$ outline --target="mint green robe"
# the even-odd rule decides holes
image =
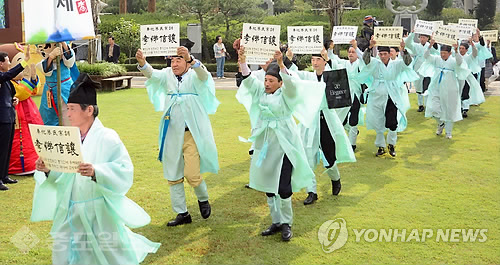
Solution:
[[[293,192],[297,192],[301,189],[311,185],[314,173],[309,166],[296,123],[292,115],[304,124],[308,125],[317,111],[324,94],[325,84],[323,83],[302,81],[295,77],[285,74],[281,74],[284,85],[272,94],[265,93],[264,82],[251,75],[243,81],[236,95],[237,100],[246,107],[249,112],[254,125],[249,141],[255,142],[255,147],[251,162],[250,173],[250,187],[257,190],[268,193],[278,194],[279,182],[283,159],[285,153],[293,166],[291,182]]]
[[[133,182],[133,167],[129,154],[115,131],[104,127],[97,117],[82,144],[83,161],[92,164],[95,170],[96,182],[92,181],[90,177],[82,176],[77,173],[63,173],[51,171],[47,178],[43,172],[36,171],[34,176],[36,183],[34,194],[31,221],[40,221],[53,220],[53,225],[50,233],[54,240],[52,260],[52,264],[137,264],[143,261],[147,254],[156,252],[160,245],[149,240],[143,236],[132,232],[128,227],[135,228],[144,226],[150,223],[150,216],[137,204],[125,196]]]
[[[311,168],[315,168],[319,164],[323,157],[320,147],[320,111],[322,111],[328,126],[331,135],[335,142],[336,163],[352,162],[356,161],[350,142],[345,132],[343,125],[343,119],[341,120],[339,116],[343,115],[344,119],[351,107],[341,108],[340,111],[342,114],[337,113],[338,109],[329,109],[326,99],[325,90],[323,91],[318,111],[312,116],[311,127],[303,123],[299,123],[299,128],[302,141],[308,158],[308,162]],[[323,76],[319,82],[315,72],[299,71],[296,66],[292,66],[290,70],[295,72],[301,80],[306,80],[312,83],[319,83],[326,85],[323,80]],[[332,61],[332,65],[331,69],[339,69],[343,67]],[[326,159],[323,159],[324,167],[333,165],[327,165]]]
[[[164,177],[170,181],[176,181],[184,177],[184,172],[183,149],[185,127],[187,126],[195,141],[200,157],[200,173],[208,172],[217,173],[219,169],[218,159],[218,155],[210,120],[208,114],[215,114],[219,103],[215,96],[215,84],[209,72],[206,80],[200,80],[193,69],[189,69],[182,77],[182,81],[180,83],[170,67],[159,70],[153,70],[149,64],[147,70],[151,75],[145,83],[150,100],[153,104],[156,111],[162,111],[164,114],[160,122],[159,135],[159,147],[162,143],[163,126],[164,126],[163,120],[166,115],[170,116],[170,121],[164,142],[164,148],[162,160],[164,172]],[[200,66],[205,71],[204,66]]]

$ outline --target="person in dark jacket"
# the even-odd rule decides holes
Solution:
[[[115,40],[113,36],[110,36],[108,39],[108,43],[105,48],[105,52],[104,55],[105,61],[114,63],[118,63],[118,61],[120,54],[120,46],[115,43]]]
[[[3,184],[13,184],[18,182],[10,178],[9,179],[8,170],[13,138],[15,129],[15,118],[16,120],[15,107],[19,101],[15,96],[15,89],[11,81],[14,78],[22,72],[27,65],[27,62],[30,57],[28,47],[25,59],[19,64],[12,68],[10,68],[10,60],[7,53],[0,51],[0,190],[8,190],[8,187]]]

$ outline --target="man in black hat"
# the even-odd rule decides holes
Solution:
[[[11,80],[24,70],[27,65],[27,61],[30,59],[29,46],[24,60],[16,66],[10,69],[10,62],[8,54],[5,52],[0,51],[0,190],[8,190],[8,187],[3,184],[12,184],[17,183],[17,180],[11,179],[8,174],[9,164],[15,128],[14,126],[16,117],[15,108],[19,101],[15,96],[16,92],[12,83]]]
[[[424,97],[423,95],[428,88],[431,81],[430,77],[425,77],[418,73],[419,69],[425,60],[423,56],[425,52],[430,46],[429,41],[430,36],[423,34],[419,34],[419,42],[414,42],[415,34],[412,29],[412,33],[405,39],[405,46],[407,50],[411,53],[414,61],[413,68],[419,75],[419,79],[414,82],[416,92],[418,96],[418,112],[422,112],[425,110],[424,105]]]
[[[170,194],[173,211],[177,213],[177,217],[169,222],[167,226],[175,226],[193,222],[187,209],[184,188],[184,178],[192,186],[197,197],[201,216],[205,219],[210,216],[211,212],[206,182],[202,179],[202,173],[207,172],[217,173],[219,168],[217,150],[208,114],[214,114],[219,103],[215,96],[215,84],[210,74],[202,64],[190,54],[189,50],[194,43],[187,42],[182,46],[178,47],[176,56],[172,57],[171,66],[160,70],[154,70],[147,62],[142,50],[138,49],[136,56],[138,63],[138,69],[148,78],[146,85],[149,96],[156,110],[164,113],[160,126],[159,145],[159,154],[158,159],[163,163],[164,176],[168,181],[170,189]]]
[[[406,73],[410,76],[418,77],[409,66],[413,60],[405,49],[405,44],[402,40],[400,45],[402,53],[402,57],[395,60],[391,60],[390,55],[390,48],[385,46],[378,47],[378,58],[371,58],[372,49],[376,47],[376,42],[372,36],[369,48],[364,52],[363,56],[366,66],[363,71],[369,71],[369,73],[374,79],[373,84],[368,88],[369,96],[367,105],[366,118],[367,129],[374,129],[377,134],[375,144],[378,149],[376,156],[381,156],[385,154],[386,143],[392,157],[396,156],[395,148],[397,140],[397,133],[406,129],[407,121],[405,113],[409,107],[408,93],[407,89],[402,87],[404,82],[410,82],[415,80],[401,80],[401,76]],[[385,130],[389,130],[387,134],[387,143],[384,136]]]
[[[82,158],[84,162],[80,163],[76,173],[63,173],[50,170],[41,158],[37,159],[35,178],[37,185],[35,189],[31,221],[53,220],[52,232],[54,237],[52,264],[139,264],[147,254],[156,252],[160,245],[130,231],[127,226],[140,227],[147,225],[150,221],[149,215],[139,206],[125,196],[133,183],[133,165],[127,150],[115,130],[105,128],[97,117],[98,113],[96,89],[101,85],[92,81],[87,73],[82,73],[73,85],[68,100],[68,118],[72,126],[78,127],[80,131]],[[149,248],[131,248],[135,245],[149,246]],[[109,240],[101,240],[105,236]]]
[[[322,153],[324,158],[323,163],[327,174],[331,180],[332,188],[332,195],[338,195],[341,190],[341,181],[340,173],[338,169],[337,161],[346,162],[355,162],[355,156],[349,140],[346,134],[342,123],[349,111],[350,107],[335,109],[330,109],[326,102],[326,90],[325,90],[322,103],[315,116],[313,125],[309,128],[299,124],[299,127],[310,167],[314,170],[319,163]],[[336,70],[343,67],[329,59],[327,50],[330,45],[329,41],[324,41],[324,48],[320,54],[312,54],[311,61],[314,72],[302,71],[298,71],[297,65],[292,65],[289,69],[297,74],[301,80],[309,80],[323,83],[326,82],[325,76],[330,74],[332,69]],[[316,178],[313,178],[312,185],[308,186],[306,190],[309,194],[304,201],[305,206],[311,204],[318,200]],[[293,54],[290,48],[287,52],[288,59],[291,60]]]

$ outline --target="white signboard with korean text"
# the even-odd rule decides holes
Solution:
[[[480,36],[483,36],[484,40],[490,40],[492,42],[497,42],[498,40],[498,30],[489,30],[485,31],[480,31]]]
[[[434,28],[436,24],[433,22],[421,20],[416,20],[416,23],[414,28],[414,32],[419,34],[423,34],[431,36],[434,30]]]
[[[378,27],[374,27],[374,36],[373,34],[377,46],[394,46],[399,47],[402,40],[403,34],[403,27],[398,26],[394,27],[382,27],[376,26]]]
[[[287,26],[288,43],[288,47],[291,48],[294,54],[314,54],[321,53],[323,46],[323,26]]]
[[[331,36],[332,41],[336,44],[349,44],[351,40],[355,39],[357,34],[358,28],[357,26],[334,26],[332,33],[332,38]]]
[[[451,26],[440,26],[434,33],[434,39],[436,43],[448,45],[453,46],[451,45],[457,44],[458,37],[458,33],[456,28]]]
[[[142,24],[140,28],[141,48],[145,56],[162,56],[177,55],[177,49],[180,44],[180,28],[178,23],[174,24],[165,24],[143,25]]]
[[[474,30],[475,32],[475,28],[476,30],[478,24],[478,20],[476,19],[459,19],[458,24],[472,27]]]
[[[80,131],[78,127],[64,126],[49,126],[29,124],[30,132],[35,150],[39,156],[44,162],[47,168],[56,172],[71,173],[76,173],[78,169],[79,164],[83,162],[81,150],[81,144]]]
[[[242,38],[240,43],[245,49],[246,62],[249,64],[265,64],[269,59],[273,58],[275,53],[280,47],[280,25],[255,24],[245,23],[243,25]]]

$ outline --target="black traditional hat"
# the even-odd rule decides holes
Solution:
[[[93,81],[87,73],[81,73],[77,79],[72,85],[70,94],[68,99],[68,103],[86,104],[91,105],[97,105],[96,93],[96,89],[100,88],[100,84]]]
[[[448,45],[441,45],[441,46],[440,50],[443,51],[451,52],[452,47]]]
[[[280,68],[277,63],[273,63],[275,62],[271,63],[270,63],[267,68],[266,75],[270,75],[275,77],[279,80],[277,81],[282,81],[282,79],[279,72],[280,72]]]
[[[378,52],[386,52],[390,53],[390,48],[387,46],[379,46],[378,48]]]

